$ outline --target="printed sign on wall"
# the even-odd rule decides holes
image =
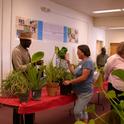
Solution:
[[[47,40],[56,41],[63,42],[63,38],[64,34],[63,26],[55,25],[56,24],[51,24],[44,22],[43,25],[43,39]]]
[[[32,32],[32,37],[33,39],[42,40],[42,34],[43,26],[43,22],[41,21],[32,20],[28,18],[16,17],[16,33],[18,37],[20,33],[23,32]]]
[[[67,42],[78,43],[78,30],[68,27],[65,26],[64,29],[64,42]]]
[[[16,32],[18,37],[21,31],[22,32],[32,32],[32,38],[38,40],[46,40],[62,42],[69,43],[69,42],[74,43],[78,43],[78,30],[75,29],[70,27],[64,26],[62,26],[54,24],[47,23],[42,21],[32,20],[28,18],[16,17]]]

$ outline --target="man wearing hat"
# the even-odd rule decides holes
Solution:
[[[20,33],[19,37],[20,39],[20,43],[17,47],[16,46],[12,52],[12,61],[13,69],[16,70],[20,70],[25,71],[27,67],[27,63],[28,65],[31,60],[30,55],[28,49],[30,47],[31,43],[31,33],[29,32],[23,32],[21,33]]]
[[[14,50],[12,52],[12,61],[13,69],[16,70],[20,70],[24,72],[27,68],[27,66],[31,61],[30,55],[28,49],[30,47],[31,43],[31,36],[32,36],[31,32],[23,32],[21,34],[20,32],[19,38],[20,40],[20,44],[14,48]],[[18,114],[17,109],[13,109],[13,124],[22,124],[23,122],[23,117],[22,115]],[[34,119],[34,115],[36,114],[33,113],[31,114],[26,114],[25,117],[25,124],[33,124]]]

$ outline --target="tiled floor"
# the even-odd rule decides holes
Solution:
[[[72,107],[73,109],[73,104],[68,104],[68,105],[60,107],[53,109],[40,112],[38,112],[37,111],[35,120],[36,124],[74,124],[74,118],[72,113],[70,116],[69,111]],[[0,124],[12,124],[12,108],[6,107],[1,107],[0,110]],[[110,108],[108,103],[103,96],[99,97],[101,98],[100,100],[104,106],[104,111],[103,108],[101,105],[97,105],[96,108],[97,113],[101,114],[108,110]],[[97,102],[97,96],[95,96],[94,98],[93,96],[92,102],[95,103]],[[90,114],[90,118],[91,117],[93,118],[94,116]]]

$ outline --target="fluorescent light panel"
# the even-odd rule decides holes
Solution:
[[[110,10],[103,10],[97,11],[93,11],[93,13],[97,14],[104,13],[117,12],[121,12],[121,9],[114,9]],[[124,12],[124,9],[123,10]]]
[[[109,27],[108,29],[114,30],[115,28],[115,30],[118,29],[124,29],[124,27]]]

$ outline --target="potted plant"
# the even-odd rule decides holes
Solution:
[[[45,69],[44,73],[45,73],[46,84],[46,88],[48,93],[48,96],[56,96],[57,95],[58,87],[59,89],[58,75],[58,68],[57,67],[53,65],[53,61],[51,61],[46,65]]]
[[[31,58],[31,64],[29,64],[27,69],[26,76],[30,83],[30,87],[32,92],[31,91],[32,95],[32,98],[35,100],[40,100],[41,94],[41,90],[44,85],[45,85],[45,81],[43,79],[43,75],[44,67],[43,63],[38,63],[41,62],[42,57],[43,59],[44,53],[41,51],[38,52],[34,53]]]
[[[68,65],[66,60],[65,59],[66,54],[68,50],[66,47],[62,47],[61,50],[59,47],[55,47],[55,53],[57,57],[57,61],[56,64],[58,68],[59,66],[60,80],[59,78],[60,83],[59,81],[60,87],[60,94],[62,95],[66,95],[70,94],[72,89],[72,85],[71,84],[66,86],[66,85],[63,84],[64,79],[65,80],[69,80],[73,78],[73,76],[70,72],[66,71],[68,70]]]
[[[65,59],[65,56],[68,50],[66,47],[62,47],[60,50],[60,48],[56,46],[55,48],[56,60],[56,64],[59,68],[60,67],[67,69],[68,67],[67,63]]]
[[[7,76],[5,80],[3,80],[2,87],[2,91],[5,96],[10,97],[19,97],[21,102],[24,101],[28,101],[29,91],[30,90],[29,86],[29,82],[26,78],[24,74],[20,71],[12,71],[14,72],[10,72],[8,76]]]
[[[72,89],[72,85],[71,84],[66,86],[66,85],[63,84],[63,81],[66,80],[70,80],[74,78],[75,77],[71,74],[73,73],[68,72],[67,69],[60,67],[58,67],[58,79],[57,79],[59,83],[60,87],[60,94],[63,95],[67,95],[71,94]]]

